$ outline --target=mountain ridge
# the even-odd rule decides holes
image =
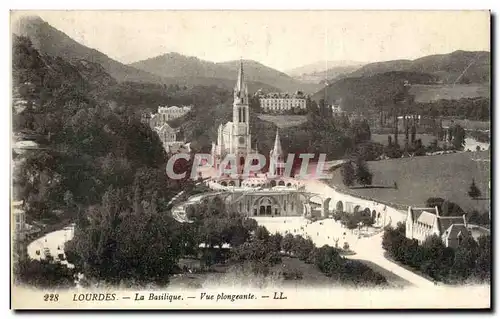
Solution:
[[[102,65],[106,71],[118,81],[155,82],[161,82],[161,78],[155,75],[125,65],[111,58],[105,54],[97,50],[81,44],[70,37],[63,32],[53,27],[48,23],[39,17],[35,16],[25,16],[17,20],[13,25],[13,33],[19,35],[29,37],[34,47],[41,53],[53,56],[58,56],[68,60],[77,58]]]
[[[206,61],[197,57],[188,56],[175,52],[170,52],[129,64],[129,66],[167,78],[172,77],[199,77],[232,80],[236,79],[240,61],[243,61],[246,80],[250,82],[263,83],[276,88],[280,91],[287,91],[291,92],[300,90],[313,93],[320,89],[320,86],[301,82],[291,77],[285,73],[267,66],[257,61],[248,59],[217,62]]]
[[[86,46],[78,42],[37,16],[23,16],[12,23],[12,30],[13,35],[22,36],[29,38],[34,47],[42,54],[55,57],[60,57],[66,60],[83,60],[93,63],[99,63],[117,82],[131,82],[165,84],[167,85],[174,84],[192,86],[200,85],[205,86],[210,86],[215,85],[230,90],[234,87],[235,76],[229,79],[229,77],[221,78],[202,76],[196,76],[196,74],[186,75],[185,68],[181,68],[178,77],[164,77],[160,75],[142,70],[115,60],[103,53],[95,49]],[[261,88],[264,91],[279,91],[279,89],[261,81],[251,81],[248,83],[251,93]],[[186,57],[191,61],[202,61],[195,57]]]
[[[425,73],[431,74],[439,77],[442,83],[485,83],[490,81],[490,67],[491,55],[489,51],[474,51],[456,50],[449,53],[428,55],[413,60],[407,59],[392,60],[372,63],[367,64],[352,72],[344,75],[338,78],[358,77],[365,76],[372,76],[376,74],[397,71]]]

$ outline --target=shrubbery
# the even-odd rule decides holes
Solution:
[[[480,236],[477,242],[471,237],[466,237],[462,242],[457,249],[447,248],[438,236],[432,236],[426,239],[420,246],[415,239],[409,239],[405,237],[405,225],[399,223],[396,229],[387,228],[384,233],[382,245],[391,257],[400,262],[413,268],[417,269],[438,281],[451,282],[464,282],[468,280],[486,281],[490,281],[491,261],[490,257],[491,249],[491,240],[490,236]]]

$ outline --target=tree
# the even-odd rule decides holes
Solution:
[[[341,170],[342,178],[344,185],[348,186],[348,187],[353,185],[356,177],[355,170],[352,161],[348,161],[342,165]]]
[[[491,271],[492,267],[491,260],[491,236],[487,235],[483,235],[478,238],[478,252],[479,252],[476,263],[474,271],[475,276],[480,280],[486,281],[490,280],[491,276]]]
[[[269,236],[269,241],[271,248],[272,249],[278,252],[282,251],[281,250],[281,248],[283,237],[281,234],[277,233],[273,234],[274,235]]]
[[[62,265],[58,263],[53,263],[44,260],[40,261],[27,259],[21,259],[16,261],[13,267],[14,279],[17,284],[26,284],[30,286],[43,289],[70,288],[75,286],[75,273],[74,269],[69,269],[66,265]]]
[[[254,235],[257,240],[268,240],[270,236],[270,234],[268,230],[263,226],[258,226],[255,231]]]
[[[74,238],[66,244],[69,262],[74,263],[76,268],[84,274],[86,278],[117,284],[122,281],[133,281],[139,284],[151,283],[166,284],[183,250],[183,235],[176,221],[168,215],[159,213],[156,206],[148,202],[143,213],[139,214],[131,210],[132,205],[123,190],[110,189],[104,194],[101,205],[92,208],[87,211],[88,226],[77,225]]]
[[[294,236],[291,234],[286,234],[283,239],[281,243],[281,247],[284,252],[289,253],[292,251],[294,243]]]
[[[468,194],[472,199],[476,199],[481,196],[481,193],[478,187],[476,186],[474,178],[469,188]]]
[[[454,260],[450,273],[453,279],[460,281],[464,280],[471,276],[474,271],[475,265],[479,254],[478,249],[478,243],[471,237],[473,236],[468,236],[462,241],[458,247],[455,252]]]
[[[451,202],[442,198],[436,197],[437,198],[431,197],[426,200],[426,207],[435,207],[437,206],[439,213],[443,216],[460,216],[464,214],[464,210],[457,204],[453,202]]]
[[[355,120],[351,125],[350,132],[349,134],[353,140],[355,144],[361,143],[362,142],[370,141],[371,137],[371,133],[369,124],[368,124],[367,120]]]
[[[367,165],[365,161],[360,158],[358,158],[356,162],[356,179],[358,183],[364,186],[373,184],[372,183],[372,179],[373,175],[372,174],[369,170]]]
[[[454,149],[459,150],[463,150],[463,149],[465,145],[465,130],[461,126],[457,124],[452,129],[452,144],[454,148]]]

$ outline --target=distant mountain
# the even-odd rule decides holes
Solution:
[[[358,69],[361,65],[355,66],[340,66],[331,68],[325,71],[318,72],[314,73],[304,74],[300,76],[295,76],[296,79],[304,82],[321,84],[322,85],[327,85],[331,83],[337,79]]]
[[[229,80],[233,86],[236,78],[240,60],[217,63],[203,60],[196,57],[190,57],[182,55],[178,53],[168,53],[162,55],[130,64],[133,67],[166,78],[181,78],[187,81],[199,81],[200,78],[207,82],[223,83]],[[249,90],[253,92],[252,87],[259,88],[259,84],[265,90],[272,90],[273,87],[279,91],[295,91],[300,90],[312,93],[318,90],[319,86],[307,84],[298,81],[283,73],[252,60],[243,60],[246,79],[249,83]]]
[[[230,70],[222,67],[216,63],[199,59],[198,57],[185,56],[176,52],[172,52],[144,60],[129,64],[132,67],[162,76],[167,77],[182,77],[221,78],[223,79],[232,77],[235,78]]]
[[[397,71],[426,73],[438,76],[442,83],[458,83],[462,84],[475,83],[486,83],[490,81],[490,52],[484,51],[455,51],[451,53],[427,56],[414,60],[397,60],[372,63],[365,65],[357,70],[341,77],[352,77],[371,76],[376,74]]]
[[[313,93],[322,87],[317,85],[304,83],[297,80],[284,73],[252,60],[243,60],[245,75],[249,81],[256,81],[265,83],[278,88],[283,91],[290,92],[294,92],[299,90],[308,93]],[[235,59],[234,61],[230,61],[218,63],[218,65],[228,68],[233,73],[232,79],[236,76],[240,61]]]
[[[360,66],[364,64],[364,63],[353,61],[330,61],[324,60],[326,61],[320,61],[291,69],[285,71],[285,73],[295,78],[305,75],[310,74],[316,74],[321,73],[333,68],[342,68],[356,66]]]
[[[106,71],[118,81],[155,82],[162,82],[161,77],[123,64],[94,49],[89,48],[77,42],[62,32],[53,27],[39,17],[23,17],[13,23],[13,32],[18,35],[26,36],[30,39],[33,45],[40,53],[55,56],[59,56],[67,60],[77,59],[81,59],[100,64]]]

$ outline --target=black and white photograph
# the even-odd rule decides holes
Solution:
[[[365,11],[303,10],[287,11],[175,10],[127,11],[14,11],[10,12],[11,57],[10,160],[11,308],[16,309],[269,309],[491,309],[492,247],[491,102],[491,13],[487,11]]]

